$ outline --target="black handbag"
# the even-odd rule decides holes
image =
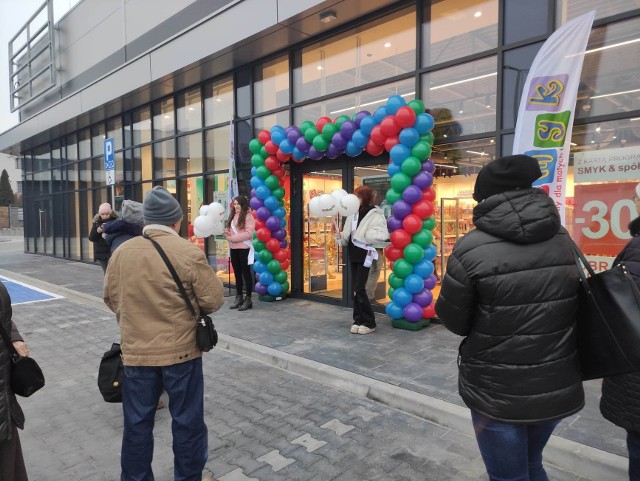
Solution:
[[[8,349],[11,360],[10,377],[10,382],[11,390],[17,395],[24,397],[28,397],[39,390],[45,385],[45,381],[43,373],[36,361],[31,357],[22,357],[18,353],[10,340],[9,336],[4,329],[0,328],[1,334]]]
[[[579,292],[580,302],[577,324],[577,340],[583,380],[595,379],[640,370],[640,291],[623,263],[614,266],[610,269],[596,274],[578,247],[572,241],[582,286]],[[588,272],[589,278],[584,275],[581,263]]]
[[[161,247],[156,241],[147,237],[153,244],[165,263],[178,287],[180,293],[193,316],[196,321],[196,341],[198,349],[203,352],[208,352],[218,343],[218,335],[214,325],[210,316],[203,314],[202,312],[198,315],[195,310],[176,271]]]
[[[118,343],[113,343],[110,350],[106,351],[103,355],[99,367],[97,383],[100,392],[105,402],[112,403],[117,403],[122,402],[122,394],[121,390],[124,371],[120,346]]]

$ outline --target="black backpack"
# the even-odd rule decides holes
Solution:
[[[110,350],[104,353],[100,363],[97,382],[99,390],[103,397],[105,402],[114,403],[122,402],[122,395],[121,390],[123,375],[123,366],[121,349],[119,343],[113,343]]]

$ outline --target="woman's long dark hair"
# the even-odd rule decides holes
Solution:
[[[237,224],[238,229],[242,229],[245,227],[245,223],[246,217],[249,212],[250,208],[248,198],[242,195],[238,195],[234,200],[238,202],[240,206],[240,212]],[[235,206],[231,207],[229,216],[226,223],[226,228],[230,228],[231,224],[236,212]]]

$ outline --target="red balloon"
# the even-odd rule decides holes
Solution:
[[[258,218],[256,213],[254,211],[253,216],[254,216],[255,228],[256,232],[258,229],[265,228],[265,222],[261,220]]]
[[[436,316],[436,314],[435,309],[433,304],[429,305],[431,306],[423,307],[423,318],[426,319],[430,319]]]
[[[288,258],[287,251],[284,249],[279,249],[278,251],[274,252],[273,257],[277,260],[281,262],[286,260]],[[279,247],[279,242],[278,245]]]
[[[382,145],[378,145],[376,144],[370,139],[367,144],[365,148],[367,152],[371,155],[376,156],[381,154],[384,150],[384,146]]]
[[[271,238],[271,232],[265,227],[263,227],[256,230],[256,236],[260,241],[265,242],[269,241]]]
[[[323,127],[328,123],[331,123],[331,119],[328,117],[321,117],[316,123],[316,130],[317,128],[318,132],[322,132]]]
[[[269,141],[271,140],[270,133],[268,130],[263,130],[259,132],[258,136],[258,140],[264,145]]]
[[[380,125],[382,133],[387,137],[394,136],[398,134],[400,130],[400,126],[396,122],[395,116],[389,115],[383,119]]]
[[[279,167],[271,172],[271,173],[277,177],[282,178],[286,173],[285,169],[283,167]]]
[[[414,110],[407,106],[403,106],[398,109],[396,113],[396,123],[402,128],[413,127],[416,120],[416,115]]]
[[[415,204],[413,204],[412,209],[412,213],[417,215],[422,219],[428,218],[432,216],[434,212],[434,208],[432,202],[424,200],[421,200]]]
[[[282,188],[283,186],[284,188],[285,182],[283,178],[279,178],[279,184]]]
[[[266,151],[271,155],[275,155],[279,149],[279,147],[277,144],[273,143],[274,142],[270,140],[266,142],[264,146]]]
[[[384,147],[387,152],[390,152],[391,148],[399,142],[399,140],[398,136],[392,136],[388,137],[384,144]],[[390,161],[391,163],[391,158]]]
[[[370,136],[370,141],[377,145],[384,145],[387,136],[386,136],[382,133],[380,125],[376,125],[372,130]]]
[[[281,265],[281,270],[286,270],[289,266],[289,261],[290,260],[286,259],[282,261],[280,261]]]
[[[276,158],[281,162],[286,162],[290,160],[291,156],[291,154],[286,154],[280,150],[278,150],[276,154]]]
[[[403,254],[403,249],[398,248],[392,245],[388,245],[385,249],[385,254],[387,259],[391,261],[394,261],[399,259],[402,258]]]
[[[274,253],[280,250],[280,243],[277,239],[273,237],[266,241],[266,247],[270,252]]]
[[[280,163],[277,158],[272,155],[265,160],[265,165],[269,170],[273,171],[280,167]]]
[[[414,214],[409,214],[404,218],[402,222],[404,230],[411,234],[414,234],[418,232],[423,229],[422,219],[418,215]]]
[[[422,198],[423,200],[431,202],[435,200],[436,196],[435,190],[433,188],[429,187],[428,189],[423,191]]]
[[[404,249],[407,245],[411,243],[412,239],[411,235],[407,231],[403,229],[398,229],[391,233],[391,241],[392,245],[399,249]]]

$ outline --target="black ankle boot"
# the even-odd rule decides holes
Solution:
[[[229,307],[231,308],[229,309],[238,309],[243,303],[243,296],[241,295],[236,295],[235,301],[233,305]]]
[[[252,308],[252,305],[251,294],[247,294],[249,295],[245,296],[244,300],[242,304],[238,309],[238,311],[244,311]]]

